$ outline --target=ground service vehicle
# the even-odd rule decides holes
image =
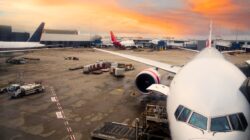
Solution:
[[[112,63],[111,66],[110,70],[110,74],[111,74],[117,77],[121,77],[124,76],[125,70],[125,64],[119,63]]]
[[[43,86],[40,84],[39,84],[33,83],[35,84],[30,84],[22,85],[22,86],[18,84],[13,84],[8,88],[8,92],[11,96],[12,98],[23,97],[23,96],[32,94],[37,93],[42,93],[44,90],[44,86]]]

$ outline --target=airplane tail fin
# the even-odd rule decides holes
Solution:
[[[40,42],[42,34],[45,24],[46,23],[42,22],[33,34],[28,41],[29,42]]]
[[[117,40],[115,36],[112,31],[110,31],[111,39],[112,42],[117,42]]]
[[[207,46],[205,47],[211,48],[212,46],[212,22],[211,20],[210,25],[209,38],[207,41]]]

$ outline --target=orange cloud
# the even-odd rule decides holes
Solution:
[[[219,14],[230,13],[234,11],[238,10],[239,7],[233,3],[232,2],[231,0],[199,0],[189,0],[189,2],[193,11],[195,12],[199,12],[199,13],[207,15],[214,14]]]
[[[143,6],[130,8],[121,4],[119,0],[71,0],[10,0],[12,1],[3,0],[3,4],[0,5],[0,9],[9,16],[0,16],[2,24],[10,24],[14,27],[20,27],[20,29],[24,29],[24,25],[28,29],[31,27],[35,27],[42,21],[46,22],[46,28],[78,29],[86,33],[92,32],[97,33],[107,33],[111,30],[117,33],[128,33],[155,34],[159,34],[163,36],[178,36],[194,34],[207,33],[209,21],[209,19],[214,19],[215,25],[228,29],[237,27],[241,30],[249,29],[248,25],[249,21],[247,13],[249,13],[248,7],[237,4],[230,0],[201,0],[197,1],[193,0],[188,0],[188,2],[182,9],[160,10],[153,10],[154,6]],[[244,10],[242,13],[242,7],[247,7]],[[145,3],[146,5],[150,5],[150,3]]]
[[[249,2],[243,3],[242,4],[240,0],[239,1],[233,0],[198,0],[200,1],[194,0],[189,0],[189,3],[191,7],[191,11],[195,13],[201,14],[204,17],[208,19],[215,20],[217,25],[218,25],[225,28],[225,27],[229,29],[235,29],[243,31],[245,30],[249,30],[249,26],[250,20],[248,17],[250,12],[247,5],[249,5],[250,3]]]
[[[159,19],[152,17],[144,15],[135,11],[132,11],[120,6],[115,0],[104,1],[100,0],[85,1],[83,0],[74,0],[70,1],[64,0],[38,0],[34,1],[30,0],[26,0],[21,3],[14,0],[11,10],[15,9],[16,14],[11,17],[5,17],[11,21],[21,21],[26,22],[24,21],[30,20],[29,24],[35,24],[35,25],[41,21],[45,21],[47,26],[45,27],[54,28],[75,28],[83,30],[87,32],[108,32],[112,30],[119,32],[132,33],[151,33],[166,34],[176,35],[181,33],[180,27],[177,27],[175,23],[168,23]]]

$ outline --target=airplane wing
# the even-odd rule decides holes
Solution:
[[[223,54],[228,53],[245,53],[247,51],[241,50],[233,50],[229,51],[224,51],[220,52]]]
[[[182,68],[181,67],[168,64],[152,60],[144,58],[139,57],[126,54],[116,53],[118,52],[109,51],[101,49],[93,48],[96,50],[101,51],[107,53],[108,53],[119,56],[130,59],[134,61],[142,63],[148,65],[162,69],[175,74],[179,72],[178,71]]]
[[[200,51],[187,48],[181,47],[176,47],[179,49],[189,51],[199,53],[197,52],[201,52]]]

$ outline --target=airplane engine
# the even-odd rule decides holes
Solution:
[[[148,68],[150,69],[146,69],[141,72],[137,75],[135,80],[135,84],[137,88],[142,94],[146,94],[148,93],[147,89],[150,85],[155,84],[160,84],[160,75],[157,70],[156,70],[152,68]]]

